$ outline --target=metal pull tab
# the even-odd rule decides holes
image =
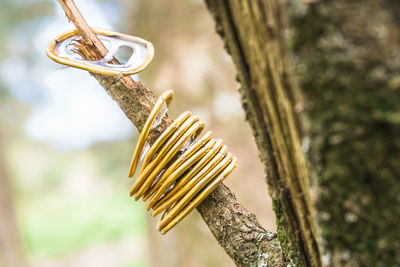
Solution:
[[[154,55],[154,49],[151,43],[141,38],[120,33],[102,29],[93,28],[93,30],[108,50],[107,56],[97,61],[84,60],[79,54],[74,51],[74,43],[81,38],[76,29],[65,33],[50,42],[47,49],[47,55],[53,60],[62,64],[100,74],[112,76],[126,76],[138,73],[144,69],[151,61]],[[132,52],[126,62],[119,64],[113,64],[109,63],[115,56],[122,47],[126,47],[130,48]]]

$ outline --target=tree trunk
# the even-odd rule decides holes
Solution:
[[[400,57],[400,2],[394,0],[338,1],[299,0],[288,1],[267,0],[205,0],[215,19],[218,33],[222,36],[237,68],[243,107],[253,131],[261,159],[265,166],[267,181],[277,217],[278,235],[282,248],[292,264],[302,266],[339,265],[360,266],[394,266],[400,264],[400,195],[399,171],[400,159]]]

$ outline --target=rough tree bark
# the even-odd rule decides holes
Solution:
[[[243,106],[252,129],[260,152],[260,158],[265,165],[270,194],[273,200],[278,226],[278,236],[284,251],[293,265],[306,266],[396,266],[400,265],[400,183],[399,179],[400,151],[400,2],[393,0],[349,1],[345,0],[332,1],[304,0],[283,1],[272,0],[205,0],[215,19],[217,30],[225,42],[227,51],[231,54],[237,69]]]
[[[222,184],[206,199],[198,206],[197,210],[201,213],[202,217],[219,243],[238,266],[251,266],[264,265],[283,266],[286,262],[281,252],[281,248],[275,234],[265,230],[259,223],[254,215],[247,211],[236,199],[234,195],[226,186]],[[98,74],[91,73],[102,86],[105,90],[116,102],[122,110],[137,128],[140,132],[155,101],[153,93],[141,83],[133,81],[131,77],[118,78],[116,77],[109,77]],[[81,55],[85,58],[91,60],[97,60],[103,58],[107,51],[87,24],[72,0],[57,0],[63,8],[69,20],[72,21],[79,31],[82,37],[81,45],[78,47]],[[154,141],[171,122],[169,118],[165,118],[158,128],[151,132],[151,141]]]
[[[217,22],[217,30],[225,41],[227,50],[231,55],[238,70],[238,79],[242,85],[240,90],[244,109],[252,129],[258,147],[261,160],[265,164],[269,187],[277,217],[279,238],[284,249],[294,264],[320,266],[315,229],[312,218],[312,207],[309,194],[309,178],[301,145],[298,128],[293,110],[294,88],[290,80],[290,71],[284,55],[285,46],[282,34],[282,23],[280,15],[280,7],[276,1],[225,1],[209,0],[207,3]]]

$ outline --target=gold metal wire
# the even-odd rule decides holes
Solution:
[[[173,97],[173,91],[169,90],[163,93],[157,101],[146,122],[133,155],[128,176],[132,177],[136,171],[140,156],[145,153],[137,178],[130,191],[130,195],[136,200],[142,199],[147,202],[146,210],[153,209],[152,216],[164,213],[157,227],[163,235],[178,223],[204,200],[234,169],[237,165],[237,159],[227,152],[227,146],[222,144],[222,140],[212,138],[212,132],[208,131],[199,138],[205,126],[204,122],[187,111],[183,113],[164,131],[147,152],[143,152],[146,141],[156,120],[161,121],[160,111],[164,105],[169,105]]]

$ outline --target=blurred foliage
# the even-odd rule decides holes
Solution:
[[[28,248],[32,253],[41,257],[53,257],[62,256],[86,247],[94,243],[102,243],[132,236],[144,238],[145,221],[143,217],[135,215],[143,211],[143,205],[133,205],[124,197],[120,194],[92,197],[82,200],[70,197],[60,194],[53,193],[44,197],[40,197],[25,199],[21,201],[23,217],[21,225],[28,245]],[[29,201],[28,205],[25,203]]]

